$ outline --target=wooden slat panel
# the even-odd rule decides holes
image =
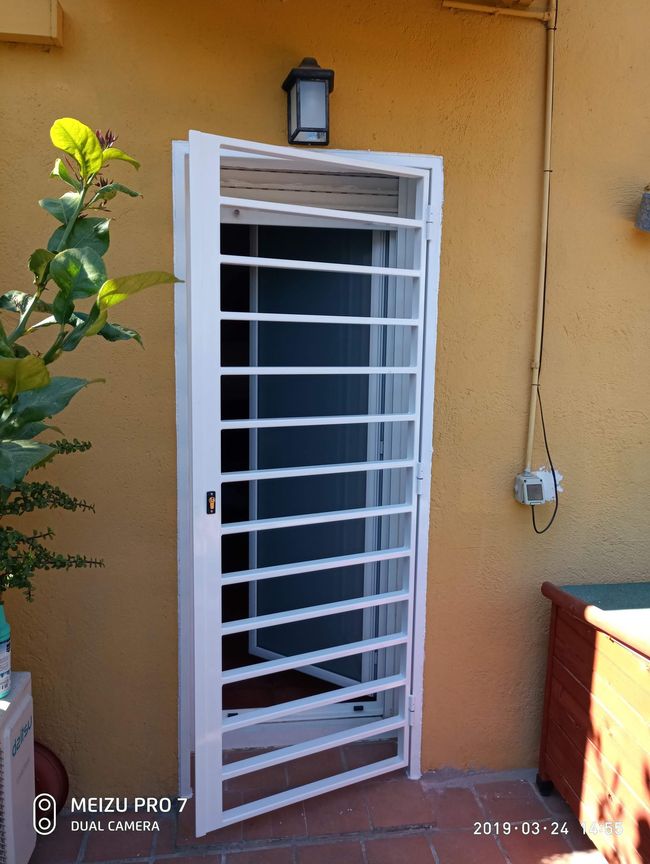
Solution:
[[[592,690],[592,680],[598,679],[598,685],[601,689],[608,682],[615,682],[616,690],[629,705],[642,716],[650,716],[650,675],[643,660],[638,661],[638,655],[624,656],[630,651],[602,633],[590,629],[592,638],[590,642],[580,636],[573,623],[580,624],[572,616],[564,617],[559,612],[557,621],[555,654],[574,675],[588,690]],[[628,672],[636,677],[629,677]]]
[[[590,837],[602,852],[613,847],[627,864],[647,864],[649,859],[648,839],[642,840],[637,826],[647,820],[648,813],[626,787],[617,784],[616,777],[601,763],[590,754],[584,761],[582,755],[565,736],[563,731],[551,722],[549,731],[548,744],[549,765],[554,765],[559,774],[550,776],[559,789],[566,782],[580,799],[580,817],[581,821],[613,822],[620,821],[624,823],[623,834],[617,838],[599,834]],[[643,843],[646,847],[641,851]]]
[[[640,864],[650,861],[650,835],[647,830],[650,814],[650,795],[649,666],[647,659],[562,608],[555,607],[553,639],[547,690],[544,739],[540,761],[544,775],[550,779],[583,821],[600,823],[621,821],[624,825],[623,836],[594,835],[590,838],[610,861]]]
[[[554,678],[551,690],[552,695],[549,706],[549,717],[563,731],[579,752],[591,752],[594,758],[599,754],[602,758],[639,799],[643,803],[645,797],[650,809],[650,798],[647,792],[646,773],[650,764],[650,755],[646,747],[628,734],[623,727],[608,714],[596,700],[592,700],[588,712],[574,697],[573,693]],[[621,766],[625,766],[624,776],[621,776]]]
[[[635,739],[641,741],[647,741],[648,735],[648,727],[647,720],[634,711],[609,682],[598,679],[596,683],[596,692],[593,693],[578,684],[566,667],[556,660],[553,665],[553,679],[558,681],[564,689],[570,692],[580,711],[589,716],[593,702],[597,702],[599,711],[605,712],[611,719],[622,727]]]

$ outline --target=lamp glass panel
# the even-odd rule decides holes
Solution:
[[[323,131],[301,131],[296,134],[296,136],[292,139],[293,143],[314,144],[327,144],[327,133]]]
[[[289,99],[289,136],[291,140],[297,131],[297,85],[295,84],[290,88]]]
[[[301,80],[299,86],[300,112],[300,129],[315,129],[326,130],[327,124],[327,112],[328,82],[316,80],[317,81]]]

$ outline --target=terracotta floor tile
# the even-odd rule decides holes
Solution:
[[[431,841],[439,860],[439,864],[505,864],[505,859],[493,838],[485,835],[474,835],[470,832],[452,831],[454,832],[436,832],[431,835]],[[514,860],[511,864],[518,864]]]
[[[247,799],[255,799],[280,792],[287,788],[287,776],[284,763],[258,771],[252,772],[227,780],[224,784],[224,790],[242,791]],[[255,793],[249,795],[245,793]]]
[[[30,860],[30,864],[74,864],[77,859],[83,836],[82,832],[71,831],[70,818],[66,817],[58,817],[57,827],[52,835],[38,838],[35,850]]]
[[[550,796],[540,796],[543,804],[549,811],[553,815],[565,817],[569,817],[573,816],[573,812],[569,806],[557,792],[553,792]]]
[[[188,857],[184,856],[179,858],[156,858],[153,864],[221,864],[222,858],[221,852],[202,856],[192,856]]]
[[[363,850],[360,842],[341,842],[299,847],[297,851],[297,858],[298,864],[364,864]]]
[[[235,852],[227,854],[225,860],[225,864],[293,864],[293,852],[292,848],[286,847],[281,848],[245,851],[243,852]]]
[[[229,764],[259,755],[269,751],[271,748],[240,748],[236,749],[227,749],[223,751],[223,764]]]
[[[573,815],[565,820],[569,832],[566,838],[574,850],[579,851],[592,851],[596,848],[589,835],[585,833],[577,819]]]
[[[307,800],[304,804],[308,835],[314,837],[336,833],[344,834],[348,833],[369,831],[371,827],[364,789],[358,786],[350,786]]]
[[[483,811],[470,788],[447,788],[424,790],[425,796],[431,805],[434,825],[441,830],[457,828],[464,829],[471,829],[475,821],[483,821],[485,817]]]
[[[530,783],[524,780],[509,780],[485,783],[478,783],[475,787],[482,804],[485,809],[488,820],[513,822],[549,819],[549,814],[537,795]]]
[[[282,808],[245,821],[243,825],[243,841],[256,840],[268,840],[305,837],[307,833],[305,822],[305,817],[302,803]]]
[[[542,864],[544,858],[550,858],[557,856],[566,855],[572,851],[568,841],[560,836],[550,834],[550,822],[547,830],[537,835],[524,836],[520,831],[514,831],[508,836],[500,836],[500,844],[514,864]]]
[[[310,783],[343,771],[344,767],[342,762],[340,749],[336,748],[301,758],[287,763],[288,783],[290,788]]]
[[[419,783],[405,778],[401,778],[393,780],[385,780],[380,783],[367,784],[366,796],[371,822],[375,828],[406,827],[414,825],[433,825],[433,819],[431,807]]]
[[[175,851],[176,827],[176,817],[169,817],[160,821],[160,830],[157,835],[155,849],[157,855],[168,854]]]
[[[114,822],[141,821],[136,814],[130,813],[115,814],[97,821],[102,825],[103,831],[89,831],[86,851],[83,860],[85,862],[98,862],[128,858],[149,858],[155,832],[150,831],[120,830],[110,830],[109,825]]]
[[[369,840],[365,842],[367,860],[368,864],[430,864],[434,861],[427,837],[421,833],[408,836],[385,838],[374,840]]]
[[[348,770],[363,766],[389,758],[395,755],[396,751],[396,745],[395,741],[380,741],[376,742],[365,742],[348,745],[343,748],[343,759]]]

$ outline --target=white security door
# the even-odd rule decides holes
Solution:
[[[442,189],[440,159],[421,167],[409,157],[357,158],[321,151],[282,148],[191,132],[188,146],[177,150],[175,193],[178,264],[185,267],[186,284],[177,294],[179,457],[179,555],[181,571],[181,774],[194,752],[197,835],[342,786],[419,762],[411,735],[421,674],[422,648],[413,642],[423,623],[435,349],[435,311]],[[237,749],[243,729],[255,736],[277,720],[302,730],[297,739],[253,753]],[[342,708],[334,727],[317,722],[329,705]]]

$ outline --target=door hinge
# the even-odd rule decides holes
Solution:
[[[415,712],[415,697],[413,694],[409,694],[407,698],[408,721],[408,725],[411,726],[414,724]]]
[[[423,494],[424,488],[424,466],[422,462],[418,462],[416,466],[416,493],[418,496]]]
[[[426,240],[429,241],[434,240],[436,235],[437,223],[436,212],[432,206],[427,206],[426,211]]]

